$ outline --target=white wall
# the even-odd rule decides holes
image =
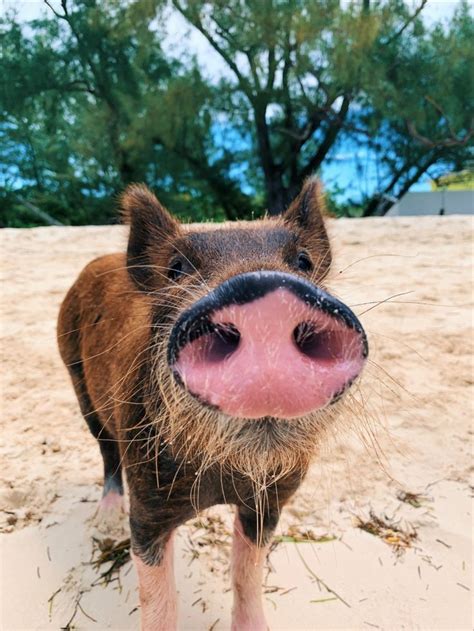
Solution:
[[[387,216],[434,215],[440,214],[441,209],[444,209],[444,214],[448,215],[455,214],[474,214],[474,191],[447,191],[425,192],[418,192],[408,193],[396,204],[387,212]]]

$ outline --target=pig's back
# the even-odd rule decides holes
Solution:
[[[134,382],[138,377],[138,367],[150,340],[151,307],[149,296],[138,290],[131,280],[126,268],[126,258],[124,254],[112,254],[97,258],[85,267],[63,301],[58,319],[58,340],[60,352],[73,380],[82,379],[93,408],[111,433],[115,435],[115,414],[117,402],[124,401],[134,389]]]

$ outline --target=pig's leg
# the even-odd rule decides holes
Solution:
[[[86,418],[91,431],[98,441],[103,461],[104,473],[104,483],[102,497],[99,504],[99,516],[104,519],[105,523],[112,523],[124,513],[124,493],[120,455],[117,442],[100,422],[95,413]]]
[[[100,500],[99,511],[107,513],[120,513],[124,511],[124,492],[119,450],[116,442],[103,431],[98,439],[104,465],[104,483],[102,499]]]
[[[132,554],[138,576],[142,631],[175,631],[177,627],[177,599],[173,565],[173,533],[177,527],[196,513],[189,499],[190,481],[178,486],[178,490],[169,497],[169,485],[157,491],[155,473],[151,468],[141,467],[138,480],[136,467],[130,467],[129,471],[130,507],[130,519]],[[166,479],[167,471],[163,471],[162,480]],[[154,477],[147,478],[147,474]]]
[[[263,570],[271,536],[276,526],[279,516],[276,511],[268,513],[264,519],[260,519],[260,532],[257,527],[257,514],[249,509],[240,507],[237,512],[235,518],[231,565],[233,594],[234,598],[232,614],[232,631],[267,631],[268,627],[263,610],[262,595]]]
[[[173,538],[171,534],[162,548],[158,558],[153,565],[149,565],[139,556],[132,552],[132,556],[138,575],[141,616],[141,631],[175,631],[177,627],[177,598],[174,575],[173,546]]]
[[[97,439],[103,460],[104,472],[104,484],[102,498],[99,505],[99,512],[106,522],[113,519],[124,511],[123,495],[124,493],[122,475],[122,469],[119,448],[116,440],[101,420],[92,403],[87,389],[81,362],[74,362],[68,368],[82,413],[93,436]]]

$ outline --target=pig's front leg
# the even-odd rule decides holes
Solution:
[[[263,569],[269,546],[269,541],[278,521],[278,513],[267,515],[259,533],[257,529],[257,514],[245,508],[239,508],[235,518],[231,566],[233,594],[232,631],[267,631],[268,627],[263,610],[262,595]]]
[[[141,631],[175,631],[177,627],[177,598],[174,574],[173,545],[173,535],[171,534],[165,543],[154,549],[154,559],[150,565],[150,559],[144,559],[133,551],[132,556],[138,576],[141,617]]]

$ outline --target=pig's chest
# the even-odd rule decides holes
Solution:
[[[177,506],[184,510],[188,507],[190,515],[218,504],[232,504],[252,507],[261,503],[264,499],[271,502],[292,495],[301,482],[301,473],[286,476],[275,483],[270,480],[264,486],[258,485],[249,477],[235,471],[229,471],[216,466],[205,469],[199,463],[180,460],[173,456],[169,447],[160,440],[153,448],[148,447],[148,454],[143,455],[144,445],[136,441],[129,449],[126,468],[129,487],[145,501],[151,511],[173,510]]]

